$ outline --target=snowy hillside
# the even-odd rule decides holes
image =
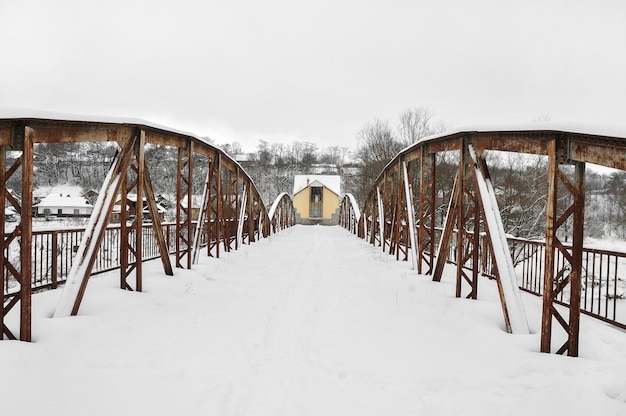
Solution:
[[[144,268],[144,293],[119,291],[116,272],[92,279],[78,317],[51,319],[60,290],[34,295],[33,325],[34,343],[0,341],[0,401],[3,415],[356,415],[599,415],[626,415],[626,333],[583,315],[579,359],[539,353],[540,299],[522,294],[531,335],[507,335],[494,283],[481,279],[478,301],[454,299],[454,282],[449,273],[439,284],[410,270],[410,263],[400,262],[337,227],[295,227],[216,260],[203,256],[193,270],[176,269],[174,278],[165,276],[157,259]]]

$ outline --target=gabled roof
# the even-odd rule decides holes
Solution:
[[[341,195],[341,177],[338,175],[296,175],[294,179],[293,196],[308,186],[323,186],[325,187],[337,195]]]
[[[36,206],[39,207],[86,207],[84,206],[94,207],[86,198],[78,196],[74,196],[57,194],[51,194],[41,200]]]

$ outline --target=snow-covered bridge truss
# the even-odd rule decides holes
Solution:
[[[586,164],[590,163],[626,171],[626,138],[595,132],[589,133],[567,129],[527,128],[488,130],[464,130],[428,137],[403,150],[385,167],[369,191],[361,214],[352,199],[344,198],[340,220],[342,225],[401,260],[412,260],[419,274],[431,274],[434,281],[441,280],[444,265],[448,262],[456,263],[456,297],[476,298],[481,265],[488,253],[493,260],[493,271],[498,284],[505,323],[509,333],[529,333],[512,261],[485,156],[490,150],[547,156],[546,224],[543,287],[543,311],[541,337],[541,351],[550,353],[554,320],[565,330],[567,340],[556,352],[577,357],[578,351],[581,288]],[[436,239],[435,214],[435,199],[441,189],[437,189],[437,156],[449,152],[456,152],[459,163],[451,194],[441,236]],[[568,316],[564,316],[557,308],[558,303],[566,306]],[[450,244],[455,238],[455,258],[451,258]],[[479,242],[481,234],[486,235],[484,248]]]
[[[150,222],[165,274],[173,275],[168,246],[160,220],[145,153],[146,145],[170,146],[177,149],[176,187],[175,268],[191,268],[202,247],[206,247],[207,255],[219,257],[221,250],[230,251],[247,242],[251,242],[296,223],[291,198],[281,198],[275,210],[276,214],[270,217],[252,180],[239,164],[220,149],[193,135],[160,127],[141,120],[79,120],[64,116],[60,118],[46,116],[40,117],[0,118],[0,180],[2,187],[0,211],[11,205],[19,215],[19,222],[12,232],[3,234],[1,252],[0,284],[4,289],[7,278],[17,282],[17,288],[4,295],[3,305],[0,309],[1,338],[16,339],[15,333],[5,324],[6,313],[19,306],[19,340],[31,341],[31,280],[33,265],[32,227],[34,164],[34,144],[42,143],[95,142],[104,141],[117,143],[119,148],[103,184],[89,222],[75,256],[55,316],[73,315],[77,313],[114,207],[118,203],[121,209],[120,234],[120,288],[130,290],[142,291],[142,260],[144,218]],[[193,196],[199,192],[193,189],[194,164],[197,159],[209,164],[200,206],[194,209]],[[7,189],[8,180],[21,175],[21,199],[14,197]],[[134,192],[136,201],[147,201],[147,216],[142,209],[135,209],[131,216],[129,197]],[[9,255],[9,247],[18,245],[19,255]],[[0,218],[0,229],[5,230],[5,215]],[[7,158],[8,151],[19,156]]]

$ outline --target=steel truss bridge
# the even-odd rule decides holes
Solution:
[[[602,285],[602,279],[593,280],[592,271],[599,262],[597,273],[606,273],[604,307],[599,296],[594,307],[594,298],[585,294],[583,311],[625,329],[625,322],[617,322],[615,316],[617,301],[618,263],[625,264],[625,254],[585,249],[583,243],[586,163],[590,163],[626,171],[626,138],[564,130],[512,130],[459,131],[426,138],[400,152],[381,172],[366,198],[365,206],[361,210],[350,195],[342,200],[341,224],[362,238],[403,260],[411,260],[418,273],[430,275],[434,281],[441,281],[444,265],[449,262],[456,264],[456,296],[477,299],[479,275],[492,277],[497,282],[506,328],[511,333],[529,333],[518,288],[543,296],[541,352],[550,352],[554,322],[564,330],[567,340],[558,350],[559,354],[578,355],[582,281],[594,289],[596,284]],[[525,249],[527,261],[521,269],[513,264],[509,246],[512,242],[505,232],[485,156],[490,150],[547,156],[547,165],[545,242],[512,241]],[[442,230],[435,228],[435,203],[437,192],[437,156],[444,152],[456,152],[459,163]],[[608,318],[609,300],[613,297],[613,316]],[[610,277],[613,285],[609,293]]]
[[[0,208],[12,206],[21,216],[13,232],[3,234],[0,282],[4,289],[4,301],[0,313],[3,338],[31,341],[31,305],[33,288],[56,285],[58,279],[67,282],[54,316],[77,315],[91,274],[119,267],[121,289],[142,291],[142,260],[160,257],[165,275],[173,275],[172,257],[177,268],[191,268],[202,250],[214,257],[294,225],[296,215],[289,195],[281,194],[267,210],[250,176],[222,150],[195,136],[139,121],[94,121],[41,118],[0,118],[0,180],[3,186]],[[383,170],[370,191],[361,210],[352,196],[347,194],[341,203],[340,225],[402,260],[411,261],[417,272],[441,281],[445,263],[456,263],[456,295],[476,299],[481,274],[497,281],[506,329],[513,333],[528,333],[516,275],[485,157],[490,150],[547,156],[546,236],[539,255],[542,267],[522,269],[522,280],[540,287],[536,292],[543,296],[541,351],[550,352],[554,322],[565,331],[567,340],[557,352],[577,357],[583,273],[583,240],[586,162],[626,171],[626,137],[561,130],[521,130],[461,131],[426,138],[400,152]],[[51,277],[37,272],[38,233],[32,231],[33,207],[34,145],[40,143],[99,142],[115,142],[119,148],[101,189],[87,228],[81,231],[64,279],[57,278],[59,255],[49,255]],[[147,145],[162,145],[177,149],[176,186],[176,219],[172,225],[160,222],[145,151]],[[435,227],[435,200],[437,193],[437,157],[441,152],[457,152],[459,164],[442,230]],[[101,246],[111,244],[109,220],[115,204],[121,207],[121,221],[116,230],[116,243],[108,248],[119,252],[119,263],[102,266]],[[206,165],[207,174],[197,218],[192,214],[193,174],[198,154]],[[138,201],[146,200],[150,223],[145,225],[143,211],[137,208],[131,217],[129,197],[133,193]],[[5,316],[14,308],[19,308],[19,335],[5,324]],[[7,191],[7,181],[18,176],[21,181],[21,200]],[[53,254],[63,252],[56,245],[61,237],[55,235],[46,250]],[[0,224],[4,231],[5,220],[3,215]]]
[[[0,211],[11,205],[20,215],[19,222],[11,233],[4,233],[1,250],[2,260],[0,282],[5,290],[3,306],[0,310],[2,325],[2,338],[17,339],[14,331],[5,325],[5,315],[19,306],[19,340],[31,341],[31,311],[32,287],[40,286],[33,261],[39,250],[34,250],[32,224],[33,215],[34,145],[39,143],[95,142],[102,141],[117,143],[118,150],[103,184],[88,224],[81,237],[66,277],[66,285],[54,316],[76,315],[97,261],[100,248],[105,241],[110,217],[116,203],[121,207],[121,217],[115,249],[119,251],[120,287],[127,290],[142,291],[142,263],[147,247],[157,247],[156,256],[161,258],[165,275],[173,275],[170,252],[177,268],[191,268],[203,247],[209,256],[219,257],[221,250],[229,251],[295,224],[295,212],[289,196],[280,195],[268,211],[251,178],[236,162],[220,149],[194,136],[135,121],[125,122],[108,122],[23,118],[0,120],[0,179],[3,195],[0,199]],[[161,223],[145,153],[146,147],[152,144],[177,148],[176,187],[176,220],[173,227]],[[208,165],[198,218],[194,219],[192,199],[194,162],[201,155]],[[145,230],[143,209],[135,209],[131,217],[129,196],[133,192],[135,201],[146,201],[150,223]],[[22,194],[20,201],[7,190],[7,182],[15,175],[21,175]],[[59,256],[51,255],[51,269],[57,274]],[[7,152],[20,153],[7,167]],[[50,245],[49,251],[57,253],[57,238]],[[0,229],[5,229],[5,215],[0,219]],[[147,246],[143,240],[145,235],[151,235]],[[51,280],[51,286],[56,286],[56,277]],[[167,231],[173,228],[173,236]]]

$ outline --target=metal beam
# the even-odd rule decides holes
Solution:
[[[582,259],[582,243],[584,223],[584,204],[585,192],[584,181],[585,163],[576,161],[573,182],[560,170],[560,165],[564,157],[558,150],[563,149],[563,143],[556,138],[550,143],[549,152],[548,179],[548,191],[546,221],[546,251],[544,272],[541,347],[541,352],[550,352],[552,345],[552,327],[554,318],[566,332],[566,341],[557,351],[558,355],[567,352],[569,356],[578,356]],[[567,320],[556,307],[558,297],[567,291],[568,286],[570,295]],[[570,201],[569,207],[559,210],[558,205],[560,199],[559,190],[567,191],[566,195]],[[560,239],[559,230],[565,235],[572,234],[572,247],[570,252],[566,249]],[[565,226],[571,217],[573,232],[568,232]],[[563,261],[557,262],[556,252],[562,253]],[[565,186],[559,188],[559,183]]]
[[[419,159],[420,167],[420,189],[419,193],[420,197],[419,214],[418,261],[418,274],[432,274],[434,267],[435,249],[435,208],[436,188],[435,184],[436,172],[436,157],[434,153],[427,154],[421,146]],[[424,263],[428,267],[425,271],[423,267]]]
[[[623,146],[609,145],[603,145],[595,143],[590,143],[575,141],[571,140],[569,144],[569,159],[574,161],[591,163],[603,166],[626,171],[626,148]]]
[[[457,256],[456,263],[457,267],[456,288],[456,296],[461,298],[464,282],[470,285],[470,291],[465,298],[477,299],[479,268],[479,245],[480,217],[476,194],[471,180],[470,159],[468,153],[468,138],[463,138],[460,145],[461,147],[459,168],[460,186],[458,203],[456,252]]]
[[[414,271],[417,270],[417,240],[415,222],[415,217],[413,203],[413,195],[407,168],[407,164],[403,160],[403,173],[405,192],[405,198],[407,206],[407,224],[410,240],[410,255]]]
[[[432,281],[441,281],[443,270],[448,258],[450,245],[459,208],[459,200],[462,196],[460,183],[461,179],[459,174],[457,173],[447,211],[447,214],[444,223],[444,227],[437,250],[435,267],[433,273]]]
[[[193,233],[192,224],[192,200],[193,192],[192,188],[193,170],[193,142],[188,142],[187,148],[179,148],[178,153],[176,192],[176,259],[176,267],[190,269],[192,264],[192,253],[191,255]],[[186,258],[186,262],[182,261]]]
[[[528,334],[529,330],[512,259],[494,190],[485,159],[477,154],[471,145],[468,145],[468,152],[471,159],[470,168],[471,166],[477,196],[477,200],[481,210],[487,243],[494,256],[494,267],[506,328],[509,333],[520,334]]]
[[[121,151],[116,156],[112,166],[107,175],[100,192],[90,219],[68,275],[65,286],[54,314],[55,317],[62,317],[77,314],[84,295],[91,272],[96,259],[96,255],[105,232],[107,223],[116,201],[115,199],[119,192],[121,184],[127,173],[132,159],[134,144],[139,134],[134,134],[123,146]]]

